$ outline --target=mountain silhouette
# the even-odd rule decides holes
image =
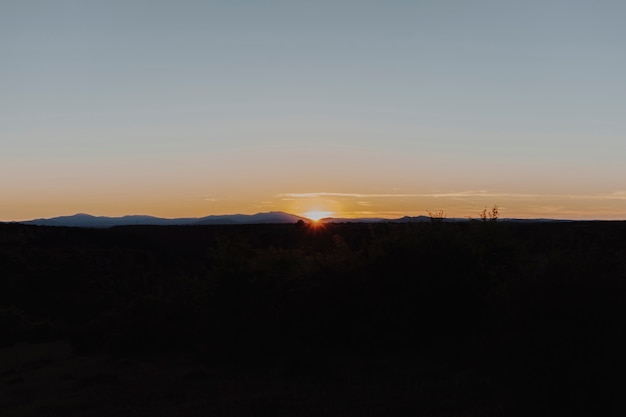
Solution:
[[[306,218],[282,212],[269,212],[250,215],[241,214],[227,215],[213,215],[200,218],[176,218],[170,219],[144,215],[130,215],[119,217],[94,216],[89,214],[79,213],[74,215],[57,217],[46,219],[44,218],[21,222],[25,224],[30,224],[44,226],[57,226],[76,227],[99,228],[107,228],[117,226],[140,225],[201,225],[224,224],[249,224],[272,223],[295,223],[301,220],[309,222]]]
[[[302,221],[309,223],[310,219],[300,216],[279,211],[250,214],[211,215],[199,218],[162,218],[146,215],[129,215],[118,217],[95,216],[83,213],[73,215],[50,218],[42,218],[33,220],[18,222],[19,223],[43,226],[56,226],[94,228],[108,228],[118,226],[145,225],[165,226],[182,225],[221,225],[254,224],[276,224],[295,223]],[[406,216],[396,219],[374,218],[337,218],[331,217],[320,219],[321,223],[378,223],[382,222],[401,223],[428,222],[432,219],[428,216],[422,215],[418,216]],[[511,222],[565,222],[569,220],[503,218],[498,221]],[[466,218],[444,218],[443,222],[463,222],[470,220]]]
[[[295,223],[301,220],[309,222],[309,219],[288,213],[278,211],[274,212],[259,213],[251,215],[238,214],[232,215],[217,215],[207,216],[196,221],[192,224],[204,225],[217,224],[250,224],[273,223]]]

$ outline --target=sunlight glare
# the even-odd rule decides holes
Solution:
[[[303,214],[306,218],[307,218],[314,221],[318,221],[324,218],[329,217],[333,214],[333,212],[327,211],[310,211]]]

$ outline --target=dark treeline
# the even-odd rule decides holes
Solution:
[[[463,223],[365,224],[329,224],[315,228],[306,224],[225,226],[119,227],[104,230],[0,224],[0,347],[64,340],[71,345],[74,356],[104,354],[126,361],[186,352],[202,367],[273,370],[273,379],[300,377],[324,385],[318,374],[342,367],[363,378],[381,378],[381,402],[387,398],[397,408],[358,415],[621,415],[622,384],[626,350],[626,222],[508,223],[475,221]],[[383,366],[349,368],[349,363],[371,364],[374,359],[394,358],[393,372]],[[310,415],[305,412],[292,409],[284,415]]]

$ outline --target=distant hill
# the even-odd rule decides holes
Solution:
[[[319,220],[323,223],[375,223],[386,222],[390,221],[389,219],[379,218],[341,218],[327,217]]]
[[[193,223],[199,225],[222,224],[252,224],[275,223],[295,223],[301,220],[307,222],[311,220],[299,216],[282,212],[267,212],[265,213],[259,213],[251,215],[236,214],[234,215],[213,215],[202,218]]]
[[[422,222],[431,221],[431,217],[420,215],[422,216],[405,216],[401,218],[393,220],[393,222],[398,223],[405,223]],[[446,220],[459,220],[457,219],[443,219]]]
[[[248,224],[271,223],[295,223],[301,220],[309,222],[306,218],[282,212],[269,212],[250,215],[239,214],[229,215],[213,215],[200,218],[179,218],[169,219],[143,215],[131,215],[120,217],[113,217],[97,216],[81,213],[69,216],[63,216],[46,219],[38,219],[20,222],[26,224],[30,224],[44,226],[57,226],[76,227],[99,228],[107,228],[117,226],[140,225],[201,225],[224,224]]]
[[[198,218],[176,218],[170,219],[144,215],[129,215],[121,217],[113,217],[97,216],[81,213],[69,216],[63,216],[46,219],[37,219],[19,223],[45,226],[59,226],[93,228],[108,228],[116,226],[143,225],[155,225],[159,226],[178,225],[225,225],[248,224],[274,224],[295,223],[299,221],[310,222],[307,218],[279,211],[246,215],[248,214],[214,215]],[[431,222],[430,216],[419,215],[421,216],[406,216],[396,219],[372,218],[336,218],[332,217],[321,219],[321,223],[379,223],[383,222],[400,223]],[[501,222],[562,222],[568,220],[534,219],[523,219],[506,218],[497,220]],[[445,218],[443,222],[465,222],[470,220],[466,218]]]
[[[167,219],[143,215],[131,215],[120,217],[114,217],[96,216],[80,213],[69,216],[63,216],[47,219],[39,219],[23,222],[21,223],[45,226],[59,226],[80,227],[103,228],[107,228],[115,226],[134,225],[179,225],[190,224],[199,220],[194,218]]]

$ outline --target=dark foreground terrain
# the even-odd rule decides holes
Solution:
[[[571,416],[626,416],[624,381],[626,342],[626,222],[514,224],[487,221],[460,223],[374,224],[331,224],[316,228],[305,224],[226,226],[121,227],[104,230],[0,224],[0,416]]]

